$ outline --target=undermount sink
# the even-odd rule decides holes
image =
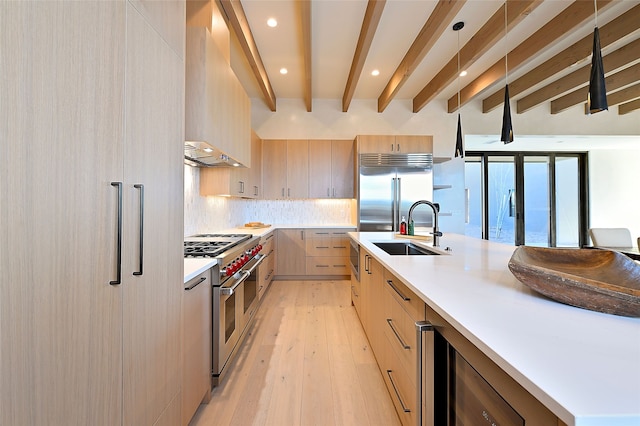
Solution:
[[[390,255],[439,255],[440,253],[433,251],[410,242],[374,242],[373,244],[381,249]]]

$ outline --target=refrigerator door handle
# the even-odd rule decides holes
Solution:
[[[398,198],[398,187],[397,178],[392,178],[392,214],[391,227],[391,231],[396,231],[396,224],[397,210],[399,209]]]
[[[397,188],[396,205],[397,206],[396,210],[396,214],[394,218],[394,231],[399,232],[400,228],[400,222],[402,201],[402,197],[401,178],[397,177],[399,178],[396,178],[397,183],[396,184]]]

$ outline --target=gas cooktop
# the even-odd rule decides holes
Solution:
[[[226,251],[243,242],[252,238],[252,234],[198,234],[185,238],[184,243],[184,257],[218,257]]]

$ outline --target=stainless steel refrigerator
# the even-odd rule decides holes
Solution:
[[[408,220],[408,212],[411,205],[418,200],[424,200],[433,201],[433,154],[372,154],[368,153],[359,155],[358,198],[358,230],[363,232],[370,231],[392,231],[399,232],[402,215]],[[432,224],[432,210],[424,206],[419,206],[414,210],[413,215],[415,232],[426,232],[431,230]]]

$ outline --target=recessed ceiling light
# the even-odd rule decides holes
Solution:
[[[267,25],[272,28],[277,26],[278,24],[276,19],[274,18],[269,18],[267,21]]]
[[[372,76],[378,76],[380,73],[381,72],[377,69],[374,69],[371,73]]]
[[[281,74],[284,75],[288,73],[288,70],[285,68],[281,68],[280,71]]]
[[[462,70],[464,71],[461,71],[459,75],[461,76],[459,77],[465,77],[467,75],[467,71],[466,70]]]

